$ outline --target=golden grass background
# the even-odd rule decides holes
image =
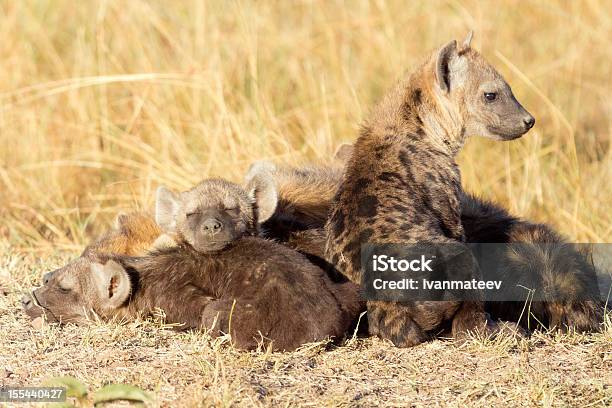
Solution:
[[[154,189],[161,184],[184,190],[205,177],[222,176],[239,182],[251,161],[265,158],[289,164],[328,160],[339,143],[355,139],[359,123],[370,107],[404,71],[416,65],[431,49],[475,30],[474,44],[504,74],[521,102],[537,117],[536,127],[522,139],[508,144],[473,138],[460,157],[465,187],[503,204],[520,216],[549,223],[575,241],[612,242],[612,189],[611,114],[612,1],[345,1],[146,1],[0,0],[0,328],[0,383],[34,385],[51,376],[73,375],[92,390],[110,382],[134,384],[154,394],[157,406],[370,406],[374,405],[533,406],[608,406],[612,400],[610,368],[610,323],[602,334],[536,334],[526,341],[507,338],[477,340],[459,346],[440,339],[411,349],[398,349],[375,338],[353,339],[332,350],[324,344],[307,345],[296,353],[245,353],[220,345],[200,333],[174,333],[151,321],[33,330],[19,307],[20,293],[39,283],[41,274],[67,262],[121,210],[152,208]]]
[[[536,127],[525,138],[508,144],[472,138],[460,158],[465,187],[497,201],[519,215],[552,225],[573,240],[584,242],[612,242],[612,193],[611,110],[612,4],[608,1],[552,2],[541,0],[485,2],[475,1],[280,1],[276,2],[220,1],[39,1],[0,1],[0,234],[16,247],[37,249],[46,246],[77,248],[99,232],[119,209],[150,208],[158,184],[184,189],[209,176],[223,176],[239,182],[251,161],[264,158],[290,164],[329,159],[338,143],[354,140],[361,119],[389,85],[437,46],[475,30],[474,45],[503,73],[520,101],[537,119]]]

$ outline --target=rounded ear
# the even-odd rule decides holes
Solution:
[[[110,260],[104,265],[97,263],[91,264],[91,270],[95,286],[99,292],[102,306],[108,309],[116,309],[123,305],[127,300],[131,292],[131,283],[129,275],[123,267],[117,262]]]
[[[115,229],[119,230],[123,230],[125,225],[129,218],[129,215],[123,212],[121,212],[116,215],[114,222]]]
[[[349,143],[344,143],[337,147],[334,155],[334,159],[343,163],[347,163],[350,158],[352,154],[353,150],[353,145]]]
[[[257,210],[257,222],[262,223],[269,219],[275,212],[278,201],[278,197],[274,180],[273,173],[275,166],[268,161],[254,163],[249,170],[246,177],[246,189],[247,193],[255,202]]]
[[[248,185],[251,180],[257,175],[267,173],[273,174],[276,170],[276,165],[270,161],[265,160],[261,160],[253,163],[249,168],[245,177],[245,185]]]
[[[174,232],[176,229],[176,218],[179,208],[179,203],[177,195],[163,186],[160,186],[156,192],[155,215],[155,221],[164,232]]]
[[[441,48],[437,55],[435,72],[436,74],[436,80],[439,87],[444,93],[449,93],[451,85],[450,80],[451,72],[450,67],[451,61],[457,54],[457,44],[456,40],[453,40]]]

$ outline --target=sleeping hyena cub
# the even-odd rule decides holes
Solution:
[[[197,252],[208,253],[220,251],[240,237],[258,235],[260,223],[264,222],[274,213],[277,203],[277,195],[273,181],[264,174],[252,178],[245,188],[233,183],[220,179],[205,180],[190,190],[176,194],[162,186],[157,190],[155,220],[165,233],[154,244],[155,248],[173,247],[181,241],[191,245]]]
[[[363,305],[353,282],[333,282],[324,271],[298,252],[272,241],[258,237],[258,225],[273,214],[277,204],[277,195],[273,180],[266,172],[251,177],[245,188],[233,183],[218,179],[206,180],[187,192],[176,194],[164,188],[158,189],[156,205],[156,220],[165,233],[171,236],[173,245],[153,252],[147,257],[125,265],[149,276],[159,271],[179,278],[187,272],[200,277],[199,287],[215,300],[205,308],[201,318],[203,326],[216,328],[220,332],[229,333],[230,327],[237,346],[250,349],[258,332],[273,343],[275,348],[288,351],[308,341],[318,341],[326,337],[341,338],[353,322]]]
[[[361,246],[368,243],[383,244],[414,243],[418,242],[455,243],[464,241],[460,203],[461,185],[460,174],[455,158],[468,136],[479,135],[499,140],[511,140],[519,137],[533,127],[535,120],[516,100],[509,86],[497,71],[476,51],[470,47],[471,33],[460,47],[454,40],[436,52],[415,71],[389,91],[364,124],[334,201],[327,227],[326,259],[355,282],[360,282],[363,274],[361,266]],[[368,301],[368,320],[370,333],[391,340],[396,346],[409,347],[423,342],[440,329],[443,323],[451,322],[453,335],[485,328],[487,320],[482,301],[415,301],[404,303],[376,301]]]

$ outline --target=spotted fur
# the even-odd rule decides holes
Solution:
[[[496,110],[471,100],[473,92],[480,94],[480,83],[492,83],[508,92],[509,88],[494,69],[475,51],[469,47],[458,50],[455,42],[451,42],[431,57],[413,73],[393,87],[375,108],[362,127],[333,203],[327,225],[326,257],[337,270],[341,271],[354,283],[362,280],[361,245],[368,243],[414,243],[418,242],[455,243],[464,241],[464,232],[461,221],[461,178],[455,158],[468,136],[467,131],[486,129],[489,124],[504,130],[501,139],[512,139],[529,129],[524,128],[519,132],[515,123],[497,123],[493,118],[499,119],[498,111],[507,110],[507,122],[513,121],[527,113],[510,94]],[[446,323],[451,322],[453,335],[458,336],[469,330],[483,330],[488,326],[483,303],[451,301],[439,302],[419,301],[404,303],[369,301],[367,305],[370,333],[391,340],[396,346],[409,347],[425,341]],[[474,113],[475,106],[482,106],[482,112]]]
[[[334,281],[342,281],[343,277],[325,261],[325,231],[319,227],[325,223],[333,198],[333,193],[340,184],[342,175],[337,162],[303,169],[273,166],[273,178],[279,194],[279,201],[285,204],[277,206],[276,211],[263,230],[266,237],[280,242],[304,254],[314,263],[329,270]],[[567,263],[566,256],[575,258],[576,253],[567,247],[567,242],[549,226],[530,222],[514,216],[500,206],[482,198],[463,192],[460,199],[461,211],[461,222],[467,242],[474,243],[548,244],[541,247],[537,259],[530,259],[534,263],[543,263],[542,271],[553,271],[561,265]],[[603,320],[603,307],[600,302],[580,300],[563,304],[552,302],[534,302],[530,307],[530,313],[524,313],[525,302],[485,302],[485,309],[494,321],[519,322],[524,329],[532,329],[542,324],[546,330],[555,328],[588,331],[598,330]],[[393,229],[394,219],[390,216],[381,228],[381,234],[389,234]],[[391,172],[382,172],[378,179],[382,181],[398,180],[399,176]],[[342,145],[342,161],[348,160],[352,153],[352,145]],[[574,268],[573,273],[580,276],[589,273],[590,268]],[[316,213],[306,212],[301,208],[305,203],[307,208],[319,208]],[[406,205],[395,205],[395,209],[400,212],[408,211]],[[512,257],[500,258],[500,264],[512,263]],[[554,281],[541,286],[558,290]],[[334,264],[338,264],[339,256],[329,260]],[[281,224],[285,228],[269,228]],[[356,285],[353,289],[357,295],[359,289]],[[562,247],[564,251],[556,250]]]

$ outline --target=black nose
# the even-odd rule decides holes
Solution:
[[[531,129],[535,124],[535,118],[531,116],[530,116],[526,118],[525,117],[524,122],[525,126],[527,130]]]
[[[47,285],[49,281],[52,277],[54,272],[49,272],[45,274],[44,273],[42,280],[43,285]]]
[[[204,229],[208,234],[213,235],[219,232],[222,228],[222,223],[218,220],[214,218],[210,218],[206,220],[205,220],[203,224]]]
[[[33,304],[32,298],[28,295],[26,294],[21,298],[21,302],[23,309],[29,309]]]

